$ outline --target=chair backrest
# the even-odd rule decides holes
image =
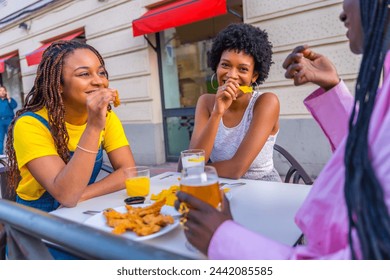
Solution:
[[[290,183],[299,184],[301,180],[307,185],[312,185],[313,181],[306,171],[304,169],[292,155],[286,150],[282,147],[276,144],[274,146],[274,150],[280,154],[284,159],[288,161],[290,166],[286,174],[284,182],[286,183]]]
[[[5,158],[1,158],[0,161],[0,178],[1,188],[0,190],[1,198],[13,201],[15,201],[16,197],[16,193],[15,192],[11,193],[8,190],[7,185],[8,187],[7,176],[7,159]]]

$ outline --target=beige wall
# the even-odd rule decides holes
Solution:
[[[311,85],[298,87],[294,87],[292,81],[284,79],[284,71],[282,64],[285,58],[292,49],[296,46],[304,44],[308,44],[317,52],[324,54],[333,61],[336,66],[341,77],[347,82],[349,87],[352,89],[354,84],[360,61],[360,57],[351,54],[345,34],[346,30],[343,24],[338,19],[342,7],[341,0],[318,1],[312,0],[245,0],[244,10],[245,22],[252,24],[268,31],[270,39],[274,47],[274,61],[269,78],[265,85],[265,90],[273,91],[279,96],[281,103],[281,117],[285,118],[300,117],[308,117],[309,114],[302,102],[309,92],[317,87]]]
[[[345,34],[346,30],[343,23],[339,21],[339,15],[342,9],[342,0],[293,0],[244,0],[244,21],[266,30],[274,47],[274,64],[271,69],[270,75],[263,87],[263,91],[271,91],[277,94],[281,102],[280,131],[277,142],[293,154],[313,178],[317,176],[331,155],[330,147],[326,138],[303,104],[304,98],[317,87],[313,85],[307,85],[295,87],[291,81],[284,78],[284,71],[282,64],[285,58],[295,46],[306,44],[312,47],[314,51],[324,54],[333,61],[341,77],[352,91],[354,86],[361,57],[351,54]]]

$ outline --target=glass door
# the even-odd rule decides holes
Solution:
[[[24,101],[24,95],[22,85],[22,81],[20,63],[18,55],[17,55],[5,61],[5,71],[0,74],[0,84],[4,85],[7,89],[7,90],[10,95],[18,104],[17,108],[14,110],[15,112],[20,109]]]

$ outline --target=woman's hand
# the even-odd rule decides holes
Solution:
[[[305,45],[296,47],[291,54],[288,55],[283,64],[283,68],[286,69],[285,77],[289,79],[293,79],[295,85],[300,85],[311,82],[327,90],[331,89],[338,84],[340,80],[336,68],[329,59],[322,55],[314,52]]]
[[[239,85],[235,80],[231,79],[228,79],[225,83],[225,84],[219,87],[216,94],[215,101],[214,111],[215,111],[220,114],[223,114],[230,106],[234,100],[236,100]]]
[[[223,196],[222,206],[220,211],[208,204],[184,192],[178,192],[177,195],[178,199],[175,203],[175,208],[179,210],[180,203],[185,202],[190,209],[186,216],[188,221],[184,224],[185,228],[185,234],[188,241],[207,256],[209,244],[214,233],[221,224],[227,220],[232,220],[229,203],[225,195],[221,192]]]
[[[88,124],[96,127],[102,130],[105,126],[107,111],[107,107],[109,103],[114,101],[116,94],[117,94],[115,89],[105,88],[100,88],[93,92],[88,95],[87,100],[88,120]]]
[[[5,98],[8,99],[9,102],[11,100],[11,96],[9,94],[7,90],[5,90]]]

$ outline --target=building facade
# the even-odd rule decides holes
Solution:
[[[277,143],[289,150],[313,177],[317,176],[330,156],[330,146],[301,101],[315,88],[311,85],[294,87],[292,82],[284,78],[282,63],[287,54],[297,45],[308,44],[317,51],[327,55],[335,64],[342,78],[352,90],[361,59],[350,54],[344,26],[338,19],[341,9],[342,0],[191,0],[85,0],[81,1],[59,0],[0,0],[0,62],[1,82],[9,88],[13,97],[21,102],[33,85],[37,63],[42,47],[57,39],[65,38],[85,41],[96,48],[104,57],[110,77],[110,87],[118,89],[123,104],[114,109],[123,123],[137,163],[150,165],[177,160],[180,151],[187,148],[192,131],[194,110],[198,97],[204,92],[213,92],[212,72],[207,64],[207,55],[213,36],[231,22],[245,22],[267,30],[274,47],[274,62],[268,80],[260,87],[261,91],[271,91],[277,94],[281,102],[280,127]],[[219,6],[207,11],[207,6],[218,5],[225,5],[225,10],[213,15]],[[160,18],[152,21],[153,13],[160,13]],[[199,19],[192,18],[196,12],[201,14]],[[190,6],[188,11],[181,7]]]

